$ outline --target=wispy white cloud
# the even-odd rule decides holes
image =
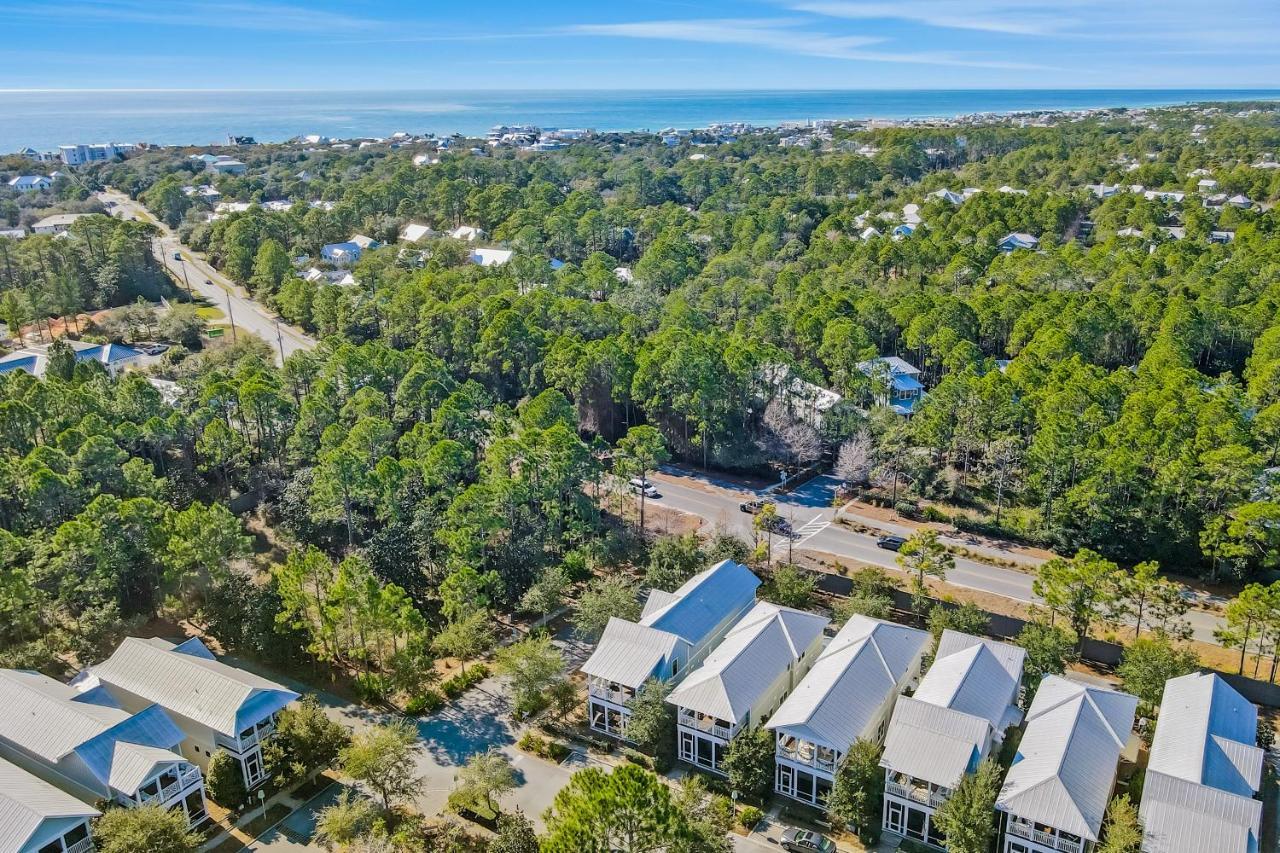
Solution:
[[[885,38],[863,35],[833,35],[806,28],[805,20],[793,18],[766,18],[762,19],[694,19],[572,25],[560,31],[570,35],[614,37],[752,46],[787,53],[825,58],[880,63],[896,63],[1020,70],[1028,70],[1041,66],[944,52],[897,52],[883,49],[871,50],[867,48],[885,45]]]
[[[74,24],[127,23],[205,29],[225,29],[288,33],[311,33],[373,29],[383,25],[375,19],[316,9],[285,3],[253,3],[236,0],[193,0],[161,3],[144,0],[83,0],[61,4],[0,5],[0,14],[11,20],[20,18],[45,19],[55,15],[61,22]]]
[[[865,2],[861,0],[805,0],[789,4],[790,9],[828,17],[856,20],[898,20],[940,28],[1033,36],[1057,33],[1077,25],[1081,21],[1077,15],[1068,11],[1071,7],[1063,5],[1058,7],[1008,0],[902,0],[898,2]]]

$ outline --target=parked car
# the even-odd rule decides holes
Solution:
[[[836,846],[831,840],[818,833],[793,827],[788,827],[782,832],[780,844],[782,848],[793,853],[834,853]]]
[[[648,498],[660,498],[661,494],[657,490],[647,479],[641,478],[633,478],[629,480],[629,486],[634,493],[643,495]]]
[[[897,552],[905,544],[906,539],[902,537],[894,535],[888,535],[877,538],[877,547]]]
[[[173,254],[173,259],[176,261],[182,261],[182,256],[180,251],[175,251]]]
[[[206,279],[204,283],[211,286],[213,284],[211,280],[210,279]]]
[[[152,344],[142,347],[141,350],[145,355],[152,356],[160,355],[169,349],[168,344],[160,344]]]
[[[739,504],[740,511],[752,514],[757,514],[763,510],[766,504],[766,501],[756,500],[741,503]]]

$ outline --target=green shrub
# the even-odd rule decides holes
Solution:
[[[224,808],[237,811],[245,802],[248,795],[240,762],[224,750],[219,749],[211,759],[208,769],[205,773],[205,790],[210,799]]]
[[[738,818],[740,825],[746,829],[751,830],[762,820],[763,816],[761,809],[753,806],[746,806],[740,812]]]
[[[444,695],[450,699],[455,699],[471,687],[488,677],[489,673],[488,667],[483,664],[476,664],[465,672],[461,672],[441,683],[440,688]]]
[[[543,738],[530,731],[526,731],[517,742],[517,747],[523,751],[531,753],[560,764],[572,751],[567,746],[555,740]]]
[[[923,508],[923,517],[926,521],[944,523],[950,523],[952,519],[951,516],[932,505]]]
[[[390,691],[390,680],[386,675],[371,672],[358,675],[355,684],[357,695],[362,702],[381,702],[385,700]]]
[[[632,748],[624,747],[620,752],[623,757],[627,760],[646,769],[654,770],[654,761],[648,756]]]
[[[440,709],[445,703],[445,699],[438,691],[429,688],[411,697],[406,702],[404,708],[405,713],[412,715],[432,714]]]

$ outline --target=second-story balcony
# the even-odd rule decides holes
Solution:
[[[833,750],[794,738],[780,738],[777,746],[776,755],[795,763],[806,765],[825,772],[834,773],[840,757],[838,753]]]
[[[275,718],[271,717],[241,732],[237,738],[230,737],[219,733],[215,737],[215,743],[238,753],[246,752],[259,744],[275,732]]]
[[[889,780],[885,784],[885,793],[915,802],[933,809],[939,808],[949,798],[949,792],[939,788],[932,788],[927,785],[919,784],[907,784],[902,782]]]
[[[1041,846],[1064,853],[1083,853],[1083,840],[1072,836],[1059,835],[1056,831],[1048,831],[1040,829],[1026,821],[1011,817],[1006,826],[1006,833],[1032,841]]]
[[[735,733],[735,727],[723,720],[689,711],[681,708],[678,718],[678,725],[705,733],[717,738],[727,741],[731,739]]]
[[[201,782],[201,772],[199,768],[190,765],[178,771],[167,771],[156,779],[150,781],[139,790],[139,801],[142,805],[154,802],[165,805],[176,799],[185,791]]]
[[[95,850],[94,841],[90,838],[86,838],[65,847],[65,853],[91,853]]]
[[[619,685],[615,683],[591,680],[588,685],[588,693],[590,697],[595,698],[625,707],[634,699],[635,693],[633,689]]]

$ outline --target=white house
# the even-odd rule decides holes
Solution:
[[[247,169],[246,164],[233,158],[227,157],[220,157],[207,164],[207,169],[218,174],[239,175],[244,174]]]
[[[1138,701],[1135,696],[1050,675],[1042,680],[1028,713],[1026,728],[996,803],[1003,830],[1000,853],[1089,853],[1097,844],[1106,810],[1114,787],[1119,759],[1129,745]]]
[[[143,360],[145,354],[129,346],[118,344],[101,345],[64,339],[65,343],[72,349],[76,362],[95,362],[101,364],[110,376],[114,376]],[[48,361],[48,345],[39,344],[16,350],[0,359],[0,374],[21,370],[38,377],[44,376]]]
[[[916,683],[930,636],[927,632],[855,614],[818,656],[810,670],[765,725],[776,733],[775,792],[811,805],[822,805],[831,789],[837,768],[855,741],[861,738],[878,742],[884,737],[886,723],[902,691]]]
[[[1122,189],[1121,185],[1090,184],[1085,186],[1094,196],[1100,199],[1110,198],[1118,194]]]
[[[24,228],[0,228],[0,238],[6,239],[19,240],[23,239],[27,236]]]
[[[1181,203],[1185,197],[1185,193],[1180,191],[1169,191],[1147,190],[1143,194],[1145,199],[1155,201],[1160,201],[1172,203]]]
[[[869,226],[860,233],[859,237],[864,241],[876,238],[882,236],[881,232],[873,226]]]
[[[760,601],[736,623],[702,665],[690,672],[666,699],[677,708],[677,742],[679,759],[721,775],[720,762],[730,740],[741,731],[758,725],[774,713],[785,696],[806,673],[819,651],[828,618]]]
[[[321,257],[326,260],[338,266],[350,266],[360,259],[362,247],[351,241],[341,243],[327,244],[321,247]]]
[[[54,214],[46,217],[33,224],[31,228],[34,234],[56,235],[64,233],[69,230],[72,224],[77,220],[85,216],[89,216],[94,214]]]
[[[461,225],[447,233],[449,237],[467,242],[473,242],[486,236],[484,230],[473,226]]]
[[[1006,729],[1019,723],[1022,715],[1016,706],[1026,651],[1013,645],[948,630],[943,632],[933,663],[913,696],[900,699],[891,718],[881,761],[886,773],[883,818],[884,832],[942,848],[944,841],[931,818],[959,784],[1003,739]]]
[[[262,756],[262,742],[272,734],[279,711],[297,699],[299,694],[269,680],[218,661],[196,637],[177,645],[158,638],[126,638],[108,659],[85,670],[72,683],[80,690],[104,690],[125,709],[153,705],[166,709],[182,735],[181,750],[190,762],[206,769],[215,750],[224,749],[240,763],[247,788],[253,789],[267,778]]]
[[[1027,190],[1014,188],[1008,185],[1000,186],[997,191],[1003,194],[1012,194],[1026,196],[1030,193]]]
[[[92,853],[94,848],[91,836],[90,820],[100,815],[99,811],[43,780],[7,761],[0,759],[0,853]]]
[[[771,399],[780,400],[792,416],[817,428],[821,428],[824,418],[844,398],[838,393],[807,381],[796,375],[789,366],[779,363],[764,366],[759,373],[761,381],[771,390]]]
[[[630,702],[647,680],[674,681],[703,660],[733,625],[753,604],[760,581],[747,567],[727,559],[689,579],[673,593],[651,589],[638,624],[615,617],[610,619],[593,653],[580,669],[588,677],[588,721],[593,730],[615,737],[624,738]]]
[[[469,256],[470,262],[483,267],[500,266],[510,261],[514,254],[513,250],[508,250],[492,248],[477,248],[472,250]]]
[[[1255,853],[1259,849],[1262,802],[1256,797],[1261,785],[1264,751],[1256,746],[1257,709],[1215,673],[1195,673],[1166,681],[1148,764],[1140,809],[1144,835],[1142,849],[1146,853]]]
[[[954,205],[961,205],[965,199],[963,195],[944,188],[928,194],[927,198],[932,198],[942,200]]]
[[[1253,207],[1253,202],[1247,197],[1242,194],[1237,194],[1230,197],[1226,200],[1226,204],[1243,209],[1247,209]]]
[[[82,692],[37,672],[0,669],[0,756],[85,802],[110,800],[126,808],[156,803],[166,809],[181,810],[191,827],[207,819],[202,771],[176,751],[184,736],[161,707],[149,704],[133,714],[121,708],[101,691]]]
[[[438,236],[438,232],[427,225],[415,223],[409,223],[400,231],[399,238],[402,242],[416,243],[426,238]]]
[[[1032,250],[1037,250],[1039,243],[1039,238],[1023,232],[1014,232],[1007,235],[997,242],[997,247],[1001,252],[1010,253],[1019,249]]]
[[[918,225],[922,220],[919,211],[919,205],[914,203],[909,203],[903,207],[902,217],[902,221],[909,225]]]
[[[898,356],[878,357],[857,364],[858,370],[870,377],[875,387],[873,392],[877,403],[890,407],[895,413],[905,416],[911,415],[925,395],[923,386],[918,379],[921,371],[913,365]]]
[[[1210,178],[1203,178],[1197,182],[1197,190],[1202,193],[1211,193],[1219,186],[1218,181]]]
[[[106,143],[95,144],[59,145],[60,156],[65,164],[74,166],[92,162],[106,161],[133,150],[137,147],[130,144]]]
[[[12,178],[8,183],[9,187],[19,192],[24,192],[41,191],[49,189],[52,185],[52,180],[46,176],[40,175],[23,175]]]

